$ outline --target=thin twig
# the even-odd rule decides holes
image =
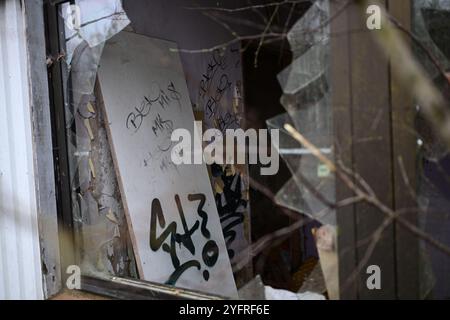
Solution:
[[[309,2],[309,0],[288,0],[284,1],[278,2],[273,2],[265,4],[258,4],[247,6],[235,8],[212,7],[185,7],[185,9],[192,10],[199,10],[220,11],[230,13],[240,12],[244,11],[248,11],[258,9],[274,7],[282,6],[288,4],[296,4]]]
[[[258,64],[258,57],[261,49],[264,43],[265,37],[269,30],[271,25],[272,25],[274,18],[278,12],[279,8],[279,6],[276,6],[272,14],[270,19],[267,24],[266,28],[261,36],[258,46],[255,53],[254,63],[254,67],[257,68]]]

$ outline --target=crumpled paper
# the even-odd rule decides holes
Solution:
[[[326,299],[323,295],[316,293],[311,292],[297,293],[291,292],[286,290],[276,289],[273,288],[269,286],[265,286],[265,296],[266,300],[326,300]]]

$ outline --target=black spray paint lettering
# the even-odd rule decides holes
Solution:
[[[242,185],[241,176],[237,173],[233,175],[227,176],[225,171],[220,165],[214,164],[212,168],[213,175],[221,178],[224,184],[223,193],[216,193],[215,197],[216,203],[222,226],[223,232],[227,247],[229,258],[232,259],[236,253],[230,248],[236,237],[236,233],[235,228],[244,223],[244,212],[247,207],[248,201],[242,198]]]
[[[219,249],[216,242],[210,239],[211,234],[207,227],[208,220],[208,216],[204,209],[206,198],[204,194],[187,195],[190,202],[199,201],[197,212],[202,221],[196,220],[193,226],[189,228],[184,213],[179,195],[175,195],[175,200],[182,226],[183,233],[177,233],[177,223],[173,221],[166,226],[166,222],[160,200],[155,198],[152,202],[150,224],[150,237],[149,242],[151,250],[156,252],[161,249],[169,254],[171,258],[172,264],[175,269],[169,277],[165,284],[175,285],[184,272],[190,268],[195,268],[200,271],[202,267],[200,262],[194,259],[181,263],[177,254],[177,243],[181,249],[181,244],[194,256],[196,252],[196,248],[192,238],[193,234],[199,229],[204,238],[208,239],[202,250],[202,259],[204,264],[209,268],[213,267],[217,262],[219,255]],[[204,279],[208,282],[210,275],[206,267],[202,274]],[[157,235],[158,226],[163,229],[161,234]]]

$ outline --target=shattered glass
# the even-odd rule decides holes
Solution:
[[[449,32],[443,32],[442,27],[448,27],[447,19],[440,19],[438,15],[444,15],[450,11],[450,2],[447,0],[413,0],[413,31],[415,36],[422,44],[441,64],[444,69],[448,69],[450,67],[450,63],[445,51],[448,50],[448,41],[444,41],[449,37]],[[421,62],[425,64],[427,71],[431,72],[432,77],[437,76],[438,72],[424,51],[418,49],[417,53]],[[441,29],[439,33],[438,29]]]
[[[279,145],[275,146],[291,172],[293,176],[276,195],[276,201],[281,205],[290,209],[306,215],[324,224],[336,225],[336,215],[333,205],[335,201],[335,175],[307,149],[295,140],[284,128],[284,124],[290,124],[327,157],[333,161],[334,155],[332,133],[333,128],[331,108],[329,98],[329,28],[326,23],[329,18],[329,1],[316,1],[299,21],[292,28],[288,34],[288,38],[294,58],[292,64],[279,74],[278,79],[283,91],[281,102],[287,112],[267,121],[268,127],[272,129],[280,129]]]
[[[67,67],[63,72],[65,81],[66,127],[69,156],[70,181],[72,190],[72,212],[74,221],[76,254],[84,274],[100,277],[111,275],[117,276],[136,277],[137,273],[116,177],[109,148],[104,148],[107,143],[107,135],[100,104],[95,95],[97,73],[105,42],[126,27],[130,22],[123,8],[120,0],[77,0],[73,4],[63,3],[60,7],[60,14],[64,22],[65,39],[64,60]]]

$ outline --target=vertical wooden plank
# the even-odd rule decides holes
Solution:
[[[395,209],[398,210],[416,207],[415,195],[416,185],[416,164],[414,160],[416,153],[416,139],[414,131],[414,124],[415,110],[412,99],[408,92],[408,90],[401,86],[395,75],[391,71],[391,87],[392,129],[393,157],[394,179]],[[395,224],[395,230],[396,248],[397,298],[402,299],[419,299],[419,243],[418,238],[398,224]],[[411,0],[389,0],[389,13],[398,20],[407,30],[411,29]],[[417,224],[417,212],[411,212],[401,216],[414,224]],[[409,40],[406,36],[405,40]]]
[[[393,208],[392,166],[390,113],[389,74],[388,61],[379,48],[371,32],[378,32],[367,30],[365,9],[354,3],[350,8],[350,53],[352,68],[351,76],[352,94],[353,146],[354,171],[358,174],[370,185],[380,202],[389,207]],[[355,205],[355,212],[357,229],[356,234],[356,251],[358,263],[362,265],[359,275],[361,280],[358,287],[360,299],[395,299],[395,269],[394,230],[392,222],[384,231],[372,251],[370,245],[374,238],[375,232],[381,227],[386,216],[376,207],[363,202]],[[366,281],[368,277],[366,270],[369,265],[377,265],[381,271],[381,290],[369,290]],[[386,1],[380,1],[376,4],[386,5]]]
[[[330,68],[331,86],[331,99],[333,107],[334,131],[335,138],[334,141],[336,158],[341,160],[347,167],[352,168],[352,134],[351,130],[352,126],[351,111],[351,61],[349,52],[350,42],[348,31],[349,30],[348,9],[338,15],[336,15],[342,5],[342,1],[332,1],[330,4],[330,16],[336,16],[331,22],[330,28],[331,32],[330,46],[331,54]],[[339,273],[340,295],[340,299],[357,299],[357,290],[356,281],[351,281],[350,277],[356,266],[355,237],[355,226],[354,205],[343,207],[336,210],[338,229],[337,235],[339,262]],[[340,201],[351,197],[352,193],[344,184],[337,180],[336,193],[336,201]]]

